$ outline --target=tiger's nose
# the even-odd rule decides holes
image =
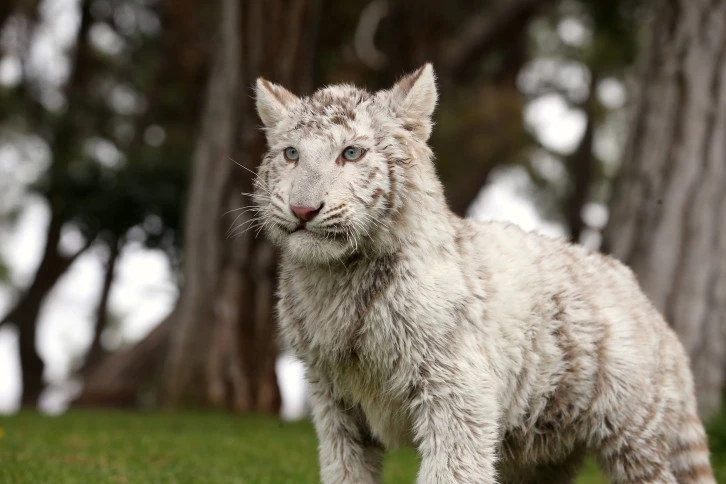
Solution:
[[[290,205],[292,212],[302,221],[306,222],[310,221],[317,216],[320,212],[323,206],[322,202],[318,208]]]

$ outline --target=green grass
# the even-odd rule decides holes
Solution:
[[[141,413],[78,411],[55,417],[26,413],[0,418],[0,483],[208,483],[301,484],[318,482],[316,439],[309,422],[288,423],[269,418],[250,416],[244,417],[218,413]],[[385,483],[413,483],[419,460],[412,451],[395,451],[386,458]],[[577,484],[607,483],[590,462]],[[716,450],[723,452],[720,456],[726,457],[726,416],[720,434],[715,433],[712,439]],[[726,471],[726,459],[722,459],[722,471]]]

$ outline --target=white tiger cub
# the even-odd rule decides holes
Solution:
[[[418,483],[572,483],[585,453],[593,453],[613,483],[714,483],[704,429],[697,415],[690,365],[676,336],[643,294],[631,272],[615,260],[562,241],[539,236],[502,223],[477,223],[459,218],[448,209],[428,145],[437,94],[432,66],[426,64],[388,90],[372,93],[347,85],[333,85],[301,98],[263,79],[257,81],[257,107],[269,144],[256,181],[256,201],[269,238],[282,249],[278,310],[282,336],[304,363],[312,390],[313,416],[319,440],[321,475],[323,483],[380,483],[383,449],[413,444],[422,458]]]

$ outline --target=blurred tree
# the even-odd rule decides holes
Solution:
[[[14,2],[8,0],[0,4],[0,30],[1,30],[12,13],[14,8]]]
[[[692,2],[685,0],[654,1],[649,42],[644,54],[640,84],[640,95],[623,163],[611,202],[611,216],[606,232],[606,248],[633,268],[646,292],[678,333],[690,356],[695,377],[700,413],[706,417],[712,415],[721,402],[726,366],[726,341],[724,329],[726,318],[726,168],[726,140],[723,135],[726,123],[726,1]]]
[[[524,164],[537,188],[535,194],[541,214],[545,217],[562,223],[573,242],[585,242],[586,233],[601,230],[601,226],[591,227],[584,214],[588,204],[603,204],[608,200],[613,177],[616,171],[613,167],[619,154],[597,149],[603,140],[617,145],[619,133],[613,131],[612,126],[623,124],[624,99],[615,103],[601,93],[609,87],[621,90],[626,98],[628,81],[636,55],[643,9],[641,0],[571,0],[561,2],[542,20],[532,25],[529,36],[533,52],[529,63],[522,71],[519,84],[533,106],[539,100],[562,100],[570,116],[575,114],[582,117],[582,133],[571,147],[551,146],[530,126],[535,138],[535,148]]]
[[[70,255],[63,254],[60,245],[62,228],[68,218],[61,187],[65,175],[64,168],[69,164],[75,153],[77,142],[75,125],[79,120],[75,116],[67,115],[54,125],[54,129],[50,138],[51,151],[54,157],[42,190],[50,203],[51,211],[50,220],[47,227],[45,245],[40,262],[30,286],[22,293],[0,323],[12,322],[19,330],[19,349],[23,390],[21,402],[25,407],[35,405],[43,389],[43,379],[44,363],[36,351],[36,336],[37,320],[43,303],[47,295],[61,276],[70,266],[91,244],[94,239],[88,238],[81,248]],[[83,3],[77,45],[67,86],[66,95],[70,103],[82,103],[81,96],[86,86],[89,60],[88,35],[91,22],[89,1]]]
[[[106,245],[112,254],[122,249],[120,242],[133,227],[138,227],[136,240],[150,246],[164,248],[172,257],[178,245],[177,229],[179,223],[178,204],[184,193],[183,178],[189,143],[190,121],[195,115],[195,83],[187,83],[190,93],[170,85],[164,95],[145,100],[138,93],[154,94],[154,85],[160,85],[168,62],[159,62],[159,44],[152,11],[145,8],[145,2],[128,2],[119,8],[130,8],[136,25],[120,25],[121,19],[105,1],[85,0],[80,3],[80,22],[69,63],[69,74],[60,87],[61,106],[46,103],[49,82],[38,73],[26,68],[17,87],[0,91],[4,108],[1,119],[8,130],[35,136],[47,144],[50,157],[48,167],[30,189],[47,201],[50,211],[44,251],[31,283],[18,294],[12,306],[0,323],[13,323],[18,327],[23,385],[23,405],[34,405],[43,388],[43,362],[36,350],[37,319],[47,295],[71,264],[94,243]],[[15,12],[18,25],[29,25],[34,18],[38,2],[22,2]],[[20,57],[24,66],[30,63],[34,28],[27,28],[28,45],[8,54]],[[81,236],[80,246],[68,255],[61,242],[62,232],[72,232]],[[101,289],[99,306],[105,306],[108,294]],[[104,317],[99,311],[96,327],[102,330]],[[98,40],[99,32],[105,32],[105,43]],[[100,337],[98,333],[94,338],[94,346]]]
[[[240,96],[239,85],[247,85],[242,80],[242,44],[240,22],[249,21],[247,16],[262,8],[254,2],[246,2],[253,11],[243,11],[238,0],[221,0],[217,13],[219,17],[217,46],[207,87],[199,137],[193,159],[190,196],[187,204],[183,291],[177,306],[166,359],[164,377],[161,383],[161,398],[164,404],[174,406],[189,402],[226,406],[239,410],[259,410],[277,411],[276,403],[269,403],[270,409],[259,408],[253,398],[257,389],[250,382],[250,377],[259,378],[259,367],[253,376],[245,372],[240,333],[243,308],[254,316],[253,305],[245,309],[243,298],[253,291],[253,287],[241,287],[246,268],[224,262],[228,257],[243,258],[242,264],[251,264],[244,253],[246,248],[238,244],[239,240],[225,238],[223,225],[219,217],[209,217],[209,214],[222,214],[234,187],[230,182],[234,166],[231,160],[240,122],[248,121],[245,111],[246,96]],[[253,38],[258,49],[265,49],[266,38]],[[251,35],[262,30],[263,26],[258,25]],[[293,36],[290,42],[300,41]]]
[[[176,267],[181,259],[177,249],[181,243],[181,221],[184,192],[179,188],[188,183],[187,172],[202,103],[212,43],[216,8],[200,8],[196,0],[167,0],[154,4],[160,23],[160,45],[155,49],[144,49],[148,53],[143,57],[153,69],[145,69],[149,84],[138,88],[146,97],[148,107],[144,116],[137,120],[138,127],[134,132],[143,133],[145,127],[162,127],[166,140],[159,149],[144,142],[135,143],[136,162],[129,177],[116,178],[119,193],[132,192],[137,203],[132,205],[146,209],[145,214],[153,207],[154,223],[141,225],[144,230],[144,242],[147,246],[163,248],[169,255]],[[83,366],[84,386],[74,403],[81,406],[132,406],[139,403],[139,396],[149,394],[155,399],[157,392],[158,377],[165,358],[172,326],[178,312],[174,311],[140,342],[129,348],[124,348]],[[127,77],[141,70],[128,57],[125,66]],[[131,200],[124,200],[118,206],[129,206]],[[96,319],[96,328],[103,327]],[[97,318],[103,316],[99,309]]]
[[[107,326],[109,319],[109,302],[112,288],[116,274],[116,268],[120,253],[119,247],[124,245],[122,241],[109,243],[109,250],[104,269],[104,274],[99,298],[95,313],[92,342],[85,356],[80,372],[82,374],[92,368],[101,361],[105,354],[102,344],[102,339],[103,333]]]

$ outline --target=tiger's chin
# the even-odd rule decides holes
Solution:
[[[279,247],[286,258],[301,265],[322,265],[343,260],[355,253],[355,247],[348,238],[305,230],[294,230],[290,232],[278,228],[268,231],[269,238]]]

